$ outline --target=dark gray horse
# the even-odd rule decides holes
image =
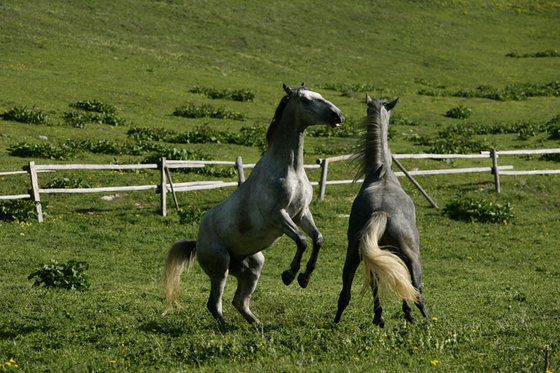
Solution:
[[[360,151],[356,153],[355,158],[361,160],[361,168],[356,178],[366,176],[361,189],[353,204],[349,221],[347,254],[343,272],[343,288],[340,294],[335,322],[339,322],[344,310],[350,302],[352,282],[359,263],[363,260],[366,272],[365,287],[372,287],[374,300],[374,315],[373,323],[383,328],[384,322],[379,297],[387,294],[392,291],[403,300],[402,308],[406,319],[412,323],[411,307],[408,302],[413,301],[424,317],[428,317],[421,285],[422,279],[419,245],[419,236],[415,221],[415,207],[409,196],[405,193],[392,169],[391,153],[387,141],[388,128],[391,111],[399,100],[388,102],[371,98],[366,93],[367,116],[364,122],[367,129],[366,136],[361,145]]]
[[[172,308],[178,297],[181,271],[193,263],[195,252],[197,260],[211,280],[211,289],[207,306],[212,315],[219,321],[223,321],[222,308],[222,297],[228,273],[237,277],[238,285],[233,301],[234,306],[248,322],[259,322],[249,308],[250,298],[256,287],[264,261],[261,251],[270,246],[285,233],[297,244],[297,250],[289,269],[283,272],[282,279],[286,286],[292,282],[300,268],[302,256],[307,246],[306,233],[313,239],[313,249],[305,271],[298,276],[299,285],[305,288],[314,269],[322,242],[322,236],[316,227],[309,206],[313,192],[304,169],[303,157],[304,131],[308,126],[316,124],[327,124],[337,128],[344,119],[342,112],[319,94],[310,90],[304,85],[294,89],[284,85],[285,95],[278,106],[267,134],[268,148],[254,168],[247,180],[226,199],[208,211],[201,219],[197,241],[178,241],[170,250],[165,268],[165,285],[168,304],[164,314]]]

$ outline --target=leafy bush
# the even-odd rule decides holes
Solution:
[[[198,223],[204,214],[208,209],[202,209],[196,206],[187,205],[184,209],[182,208],[178,210],[179,220],[181,224]]]
[[[201,118],[206,117],[222,119],[245,120],[244,115],[240,113],[229,111],[221,107],[216,107],[206,104],[199,105],[192,103],[188,103],[185,105],[177,108],[173,113],[174,116],[177,116],[189,118]]]
[[[363,131],[355,121],[349,119],[344,122],[338,128],[334,128],[327,126],[316,126],[307,130],[307,135],[311,137],[354,137],[359,135]]]
[[[127,134],[131,137],[136,140],[147,140],[160,141],[164,140],[166,141],[172,136],[176,135],[176,132],[165,128],[148,128],[144,127],[142,128],[136,127],[128,130]]]
[[[114,106],[95,100],[90,100],[86,101],[79,101],[75,103],[70,105],[70,106],[80,110],[83,110],[89,112],[95,112],[105,114],[115,114],[117,110]]]
[[[481,85],[474,89],[460,89],[456,91],[451,91],[428,89],[420,89],[417,94],[432,96],[451,96],[455,97],[484,98],[501,101],[516,100],[523,100],[529,97],[540,96],[560,96],[560,80],[547,83],[518,83],[510,84],[501,89],[496,88],[486,85]]]
[[[237,101],[253,101],[255,97],[255,93],[250,89],[246,88],[242,89],[234,89],[216,90],[218,89],[204,87],[197,85],[190,90],[191,93],[196,93],[203,94],[213,99],[227,99]]]
[[[471,114],[472,112],[470,108],[462,106],[459,106],[448,110],[445,115],[447,117],[458,119],[464,119],[468,118]]]
[[[78,178],[56,177],[46,183],[45,182],[45,187],[50,189],[65,188],[90,188],[89,184],[83,182],[82,179]]]
[[[86,262],[72,260],[67,263],[59,263],[52,258],[49,263],[42,264],[42,268],[28,276],[28,281],[36,277],[33,286],[41,286],[49,288],[60,288],[70,290],[85,290],[90,288],[90,278],[84,271],[88,269],[90,265]]]
[[[452,219],[473,222],[475,221],[485,223],[507,223],[513,218],[512,207],[509,203],[504,204],[504,205],[483,199],[476,200],[471,198],[457,198],[445,204],[446,205],[442,212],[446,214]]]
[[[27,109],[26,106],[16,106],[1,114],[0,115],[1,119],[33,124],[48,124],[48,115],[35,106],[31,109]]]
[[[184,173],[193,173],[208,176],[220,178],[231,178],[237,175],[236,170],[232,167],[219,167],[215,165],[206,165],[205,167],[195,168],[188,168],[182,169]]]
[[[174,148],[163,148],[148,155],[141,163],[158,163],[161,158],[164,157],[169,160],[208,160],[212,158],[207,154],[197,151],[183,149],[179,149],[172,147]]]
[[[32,144],[25,142],[21,142],[16,144],[9,146],[7,150],[10,155],[15,156],[24,157],[41,158],[61,160],[67,160],[75,157],[75,148],[68,146],[64,144],[59,146],[48,144]]]
[[[360,83],[356,84],[348,83],[327,83],[323,84],[320,84],[319,87],[321,89],[334,90],[334,91],[345,92],[351,91],[352,92],[358,92],[375,91],[375,86],[371,83]]]
[[[0,201],[0,221],[25,221],[29,219],[37,219],[36,205],[37,203],[31,200],[27,199],[18,199],[16,200],[10,200]],[[43,201],[42,205],[45,207],[46,205]]]
[[[126,125],[126,121],[117,115],[117,110],[114,106],[95,100],[90,101],[79,101],[69,106],[85,112],[66,112],[64,115],[64,121],[69,125],[80,128],[84,128],[88,122],[92,122],[102,124],[106,124],[114,126],[119,126]]]
[[[549,134],[549,138],[551,139],[560,140],[560,114],[554,117],[549,121],[546,123],[546,127]]]
[[[560,57],[560,53],[556,50],[555,50],[550,49],[546,50],[534,53],[530,53],[520,54],[517,52],[511,52],[505,55],[508,57],[521,58],[526,58],[535,57],[539,58],[548,57]]]

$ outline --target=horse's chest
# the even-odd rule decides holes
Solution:
[[[309,204],[312,196],[312,188],[308,181],[307,177],[302,177],[296,178],[287,179],[284,181],[281,195],[284,202],[285,208],[291,216],[296,215]]]

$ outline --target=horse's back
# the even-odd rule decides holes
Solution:
[[[385,232],[380,242],[385,245],[403,245],[417,247],[419,244],[419,236],[416,224],[415,208],[411,199],[404,191],[400,185],[390,181],[380,180],[363,187],[353,203],[348,232],[349,239],[357,237],[360,231],[367,223],[372,214],[376,211],[384,211],[387,215],[387,223]]]

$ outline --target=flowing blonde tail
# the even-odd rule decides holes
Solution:
[[[388,295],[392,291],[402,300],[417,302],[420,293],[411,284],[409,271],[401,258],[387,250],[382,250],[378,243],[386,229],[387,217],[385,211],[376,211],[371,215],[370,219],[360,234],[359,250],[365,266],[366,275],[363,290],[365,291],[369,288],[371,284],[377,284],[380,296],[383,297]]]
[[[165,316],[169,311],[173,309],[173,304],[179,305],[177,300],[179,296],[181,273],[186,269],[187,273],[194,262],[196,249],[196,241],[190,241],[182,240],[174,243],[174,244],[169,251],[164,270],[164,284],[167,301],[167,306],[161,316]]]

